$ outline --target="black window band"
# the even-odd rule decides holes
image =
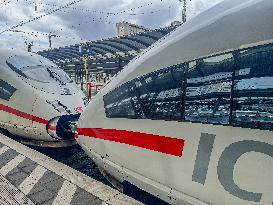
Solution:
[[[14,93],[16,90],[15,88],[6,82],[0,79],[0,98],[5,100],[9,101],[11,97]]]
[[[110,92],[104,96],[104,103],[107,118],[126,118],[181,121],[186,121],[200,123],[230,125],[238,127],[267,130],[273,130],[273,44],[265,45],[234,51],[203,58],[162,69],[156,71],[137,78],[122,85]]]

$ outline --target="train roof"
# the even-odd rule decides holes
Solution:
[[[17,53],[21,53],[22,52],[10,49],[6,49],[0,48],[0,64],[1,64],[5,63],[8,58],[13,55]]]
[[[273,29],[272,25],[273,13],[273,5],[272,0],[226,0],[202,13],[181,26],[161,40],[146,50],[139,56],[128,64],[116,79],[113,80],[105,90],[111,89],[120,84],[127,82],[134,78],[159,69],[186,62],[205,56],[214,54],[225,51],[237,49],[249,45],[272,41],[273,37]]]
[[[4,66],[8,66],[6,64],[7,59],[12,56],[19,55],[30,55],[43,57],[35,53],[32,53],[21,50],[8,49],[0,48],[0,65]],[[49,60],[45,58],[45,61],[49,61]]]
[[[0,48],[0,63],[5,62],[6,62],[7,59],[12,56],[17,55],[24,55],[29,54],[28,52],[21,50],[8,49]],[[32,53],[30,53],[36,55],[38,54]]]

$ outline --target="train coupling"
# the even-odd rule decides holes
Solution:
[[[75,138],[76,125],[78,120],[80,116],[80,114],[72,114],[70,115],[65,115],[51,119],[47,125],[46,129],[47,129],[48,134],[52,137],[59,140],[71,140]]]

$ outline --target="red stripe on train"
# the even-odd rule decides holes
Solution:
[[[54,125],[49,124],[47,128],[48,130],[55,131],[57,130],[57,127]]]
[[[180,157],[182,156],[183,148],[184,148],[185,140],[183,139],[171,138],[169,137],[150,134],[130,131],[122,130],[109,129],[95,128],[77,128],[78,135],[101,139],[109,141],[121,143],[147,149],[163,153]]]
[[[15,109],[4,105],[0,104],[0,110],[2,110],[3,111],[17,116],[20,117],[37,122],[43,124],[47,124],[48,122],[48,120],[35,116],[32,115]]]

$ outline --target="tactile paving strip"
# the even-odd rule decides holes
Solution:
[[[11,204],[30,205],[36,204],[43,205],[89,205],[125,204],[142,204],[101,183],[82,174],[73,169],[51,159],[31,149],[0,134],[0,193],[1,191],[0,202],[1,205]]]
[[[0,204],[3,205],[34,205],[34,203],[28,198],[18,189],[9,182],[5,177],[0,174]]]
[[[42,205],[59,204],[82,205],[86,204],[99,205],[103,202],[96,197],[91,194],[64,179],[60,176],[52,172],[47,170],[28,158],[22,159],[22,161],[15,167],[7,173],[3,173],[3,168],[7,165],[13,160],[21,154],[5,146],[1,147],[7,150],[0,155],[0,174],[4,174],[7,180],[2,176],[1,182],[6,181],[5,186],[1,186],[1,191],[5,190],[4,196],[11,196],[1,200],[1,205],[7,203],[4,201],[10,201],[9,204],[16,204],[17,198],[20,204],[27,204],[29,203]],[[10,183],[15,187],[12,190],[10,185]],[[3,187],[9,187],[8,189],[4,189]],[[22,190],[20,191],[16,188],[17,187]],[[40,167],[40,170],[37,169]],[[27,195],[21,194],[23,193]]]

